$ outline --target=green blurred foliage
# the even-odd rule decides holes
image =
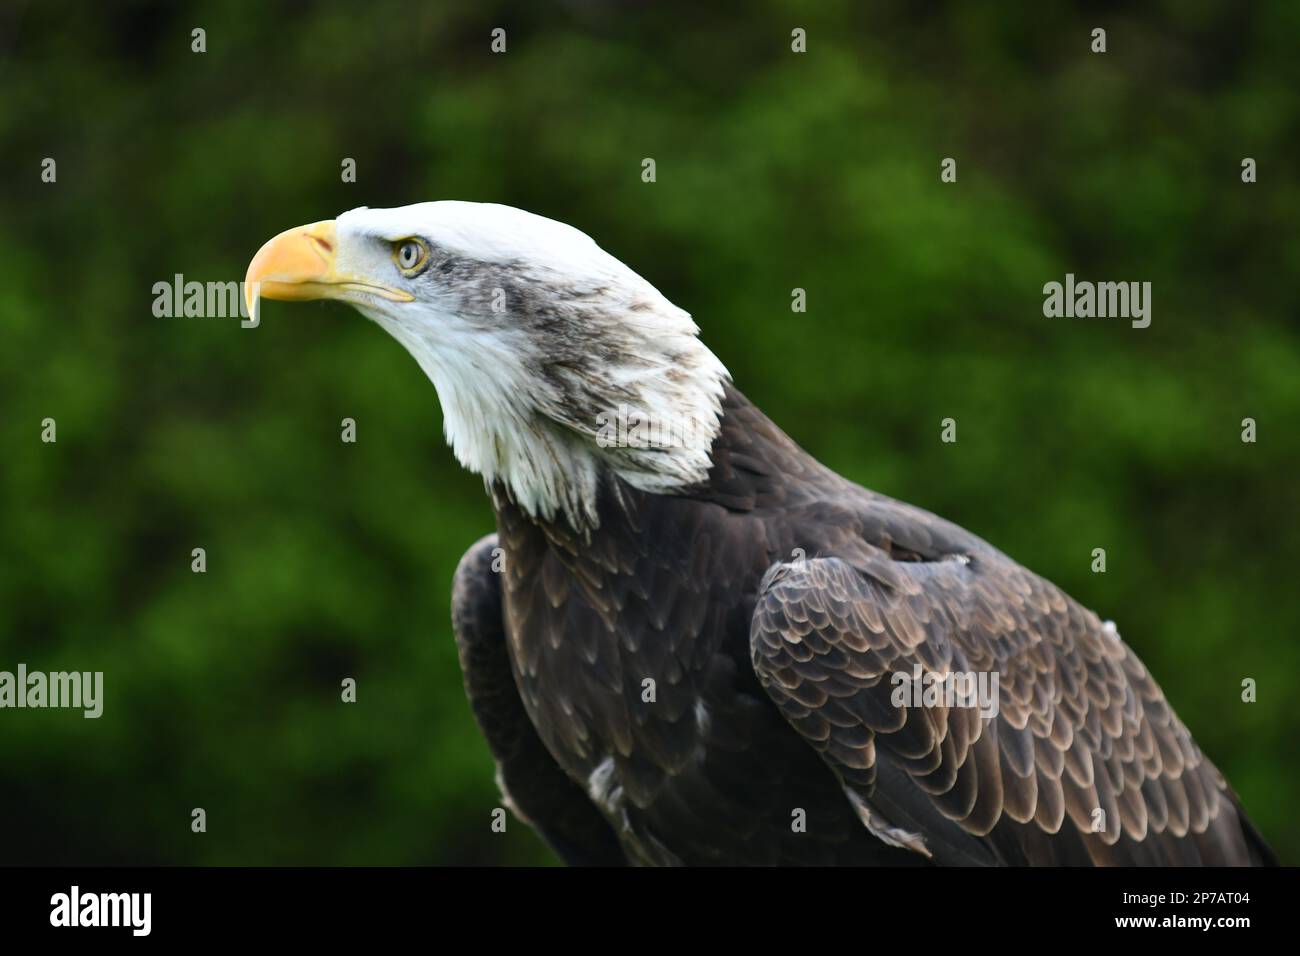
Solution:
[[[269,305],[257,330],[233,320],[153,317],[154,282],[239,279],[257,246],[279,230],[353,208],[452,198],[506,202],[577,225],[694,315],[741,387],[807,448],[845,476],[959,521],[1117,623],[1284,859],[1300,861],[1297,649],[1300,363],[1298,344],[1300,5],[1195,2],[1078,7],[1055,0],[1015,18],[996,5],[761,2],[730,13],[698,5],[587,0],[566,5],[481,3],[9,3],[0,14],[0,668],[104,670],[107,704],[99,721],[60,711],[0,711],[0,861],[282,864],[532,863],[552,858],[519,821],[494,835],[492,764],[465,705],[448,620],[449,579],[463,549],[493,525],[479,479],[460,471],[442,441],[436,394],[403,348],[341,304]],[[1153,324],[1043,318],[1041,286],[1069,272],[1083,278],[1153,282]],[[1092,27],[1107,27],[1109,53],[1088,52]],[[1241,157],[1259,161],[1259,183],[1240,182]],[[340,680],[358,679],[359,703],[340,703]],[[791,288],[808,289],[808,313],[790,313]],[[955,446],[937,440],[944,417],[960,423]],[[494,26],[508,29],[508,53],[489,53]],[[190,550],[207,548],[208,573],[190,573]],[[808,30],[808,53],[790,53],[792,27]],[[958,159],[958,183],[939,182],[944,156]],[[202,806],[210,832],[190,833],[190,808]],[[58,159],[57,185],[39,182],[45,156]],[[1258,703],[1240,702],[1242,678],[1259,680]],[[1090,573],[1092,548],[1107,548],[1108,573]],[[1245,416],[1259,421],[1258,444],[1238,439]],[[58,420],[58,444],[39,442],[44,417]],[[338,440],[343,417],[358,421],[358,443]],[[342,158],[357,159],[359,182],[340,182]],[[191,28],[207,30],[207,53],[191,53]],[[641,182],[641,158],[657,160],[658,182]]]

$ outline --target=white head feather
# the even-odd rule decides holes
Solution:
[[[492,487],[499,484],[515,503],[530,514],[550,521],[562,515],[579,528],[597,524],[596,502],[602,471],[607,470],[637,489],[668,494],[701,482],[707,477],[727,371],[701,341],[690,315],[672,304],[649,283],[570,226],[506,206],[444,200],[388,210],[357,208],[336,219],[339,268],[354,273],[393,271],[391,245],[412,237],[428,246],[429,265],[401,286],[416,297],[411,303],[367,297],[355,304],[409,350],[436,387],[444,415],[444,431],[459,461]]]

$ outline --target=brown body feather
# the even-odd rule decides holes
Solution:
[[[595,531],[533,520],[496,491],[498,534],[470,551],[456,576],[453,612],[469,698],[499,764],[502,784],[519,810],[569,862],[788,864],[1252,864],[1272,860],[1223,779],[1196,745],[1134,653],[1090,611],[968,532],[919,509],[867,491],[832,473],[801,450],[738,392],[729,388],[707,483],[678,495],[648,495],[606,475]],[[998,672],[1001,711],[987,720],[970,708],[894,707],[889,676],[920,662],[926,671]],[[499,545],[505,562],[499,581],[483,556]]]

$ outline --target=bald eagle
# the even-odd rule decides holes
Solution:
[[[495,511],[496,531],[470,547],[454,573],[452,619],[469,701],[496,761],[504,799],[566,861],[573,864],[1238,865],[1273,862],[1224,777],[1204,755],[1117,628],[979,538],[931,513],[858,487],[804,452],[738,390],[688,314],[576,228],[502,205],[444,201],[391,209],[362,209],[281,233],[261,247],[247,270],[247,299],[347,301],[407,347],[437,390],[449,443],[462,466],[482,476]]]

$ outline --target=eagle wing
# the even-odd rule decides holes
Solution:
[[[454,633],[470,706],[497,764],[497,782],[511,810],[536,830],[564,861],[571,865],[626,865],[625,857],[614,833],[584,791],[565,774],[543,744],[526,712],[518,692],[508,655],[501,602],[500,575],[492,569],[498,539],[494,533],[476,542],[461,559],[453,579],[452,616]]]
[[[1267,850],[1246,820],[1220,773],[1203,755],[1146,669],[1116,631],[1055,587],[992,549],[934,560],[902,560],[865,544],[859,553],[776,564],[763,578],[751,624],[751,657],[760,681],[787,720],[834,770],[863,823],[882,840],[952,864],[1245,864],[1269,859]],[[996,715],[953,699],[916,703],[909,682],[919,666],[924,675],[952,674],[998,675]]]

